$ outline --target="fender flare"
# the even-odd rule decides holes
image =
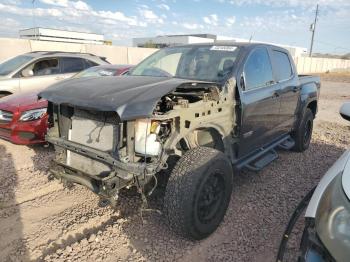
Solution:
[[[227,144],[224,140],[225,140],[224,130],[218,125],[205,123],[205,125],[201,123],[199,124],[194,126],[189,129],[188,129],[186,133],[177,133],[169,142],[169,148],[175,148],[178,143],[183,139],[186,139],[189,135],[197,130],[212,130],[217,133],[218,136],[220,136],[222,142],[223,148],[225,151],[229,148],[226,148]]]
[[[316,84],[317,83],[311,82],[303,85],[302,84],[301,90],[300,99],[297,112],[296,113],[297,117],[296,118],[296,124],[297,124],[303,115],[306,109],[311,103],[316,102],[316,109],[314,113],[316,114],[317,110],[318,100],[319,93],[318,95],[318,88]]]

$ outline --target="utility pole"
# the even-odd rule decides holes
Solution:
[[[250,44],[253,37],[253,34],[252,34],[249,39],[249,42]]]
[[[319,5],[317,3],[315,17],[314,24],[313,22],[310,26],[310,30],[312,33],[311,44],[310,46],[309,57],[313,56],[312,55],[313,46],[314,40],[314,36],[316,28],[316,25],[318,17],[318,9]]]
[[[35,38],[37,38],[36,33],[36,28],[35,13],[35,5],[34,7],[35,3],[35,0],[32,0],[32,10],[33,24],[34,36],[34,40],[38,40]]]

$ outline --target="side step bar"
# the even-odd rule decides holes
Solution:
[[[290,137],[282,143],[278,145],[278,147],[284,150],[289,150],[293,148],[295,144],[295,141]]]
[[[277,146],[278,147],[285,149],[285,150],[290,149],[294,146],[294,141],[289,135],[283,137],[275,142],[265,147],[260,148],[258,151],[253,154],[243,158],[234,163],[235,168],[239,170],[245,168],[246,168],[253,171],[259,171],[265,167],[273,161],[278,158],[278,153],[274,150]]]
[[[248,164],[244,167],[252,171],[254,171],[256,172],[261,170],[272,162],[276,159],[278,158],[278,156],[277,152],[273,149],[264,154],[264,155],[257,160],[252,162]]]

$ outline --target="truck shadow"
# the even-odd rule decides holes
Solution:
[[[35,153],[32,157],[33,166],[35,171],[38,171],[45,172],[47,175],[48,173],[51,160],[54,158],[54,149],[52,145],[46,145],[40,144],[37,144],[33,145],[27,146],[35,152]]]
[[[18,180],[12,156],[6,149],[5,145],[0,145],[0,222],[0,261],[28,261],[29,257],[23,237],[23,225],[21,219],[20,209],[16,201],[16,187]]]
[[[143,218],[135,212],[134,207],[130,207],[135,215],[120,224],[121,229],[129,238],[131,250],[140,254],[144,258],[151,261],[160,260],[199,261],[232,261],[233,257],[240,261],[275,261],[278,246],[283,232],[290,216],[299,202],[308,191],[318,183],[320,179],[329,168],[344,151],[344,149],[327,143],[316,142],[312,143],[308,151],[301,153],[279,151],[279,159],[258,173],[245,171],[235,175],[235,183],[230,205],[224,220],[216,232],[206,239],[194,242],[182,238],[174,234],[168,227],[163,217],[155,212],[146,213]],[[162,201],[156,198],[151,200],[151,207],[155,209],[161,209]],[[296,237],[290,250],[297,252],[299,244]],[[132,253],[120,259],[132,259]],[[121,254],[115,253],[110,257],[117,257]],[[300,235],[302,228],[295,234]]]

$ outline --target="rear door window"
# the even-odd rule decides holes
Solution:
[[[293,73],[291,63],[288,55],[284,52],[273,50],[272,52],[272,56],[275,64],[274,71],[276,79],[277,82],[289,79],[292,75]]]
[[[65,58],[61,58],[62,69],[62,73],[72,73],[79,72],[85,69],[85,67],[83,59],[74,57],[63,57]]]
[[[271,62],[269,56],[268,52],[266,48],[258,48],[253,50],[246,62],[244,67],[245,83],[245,90],[249,90],[270,85],[273,83],[273,78]]]
[[[99,65],[98,64],[87,59],[84,59],[85,67],[85,69],[95,66]]]

